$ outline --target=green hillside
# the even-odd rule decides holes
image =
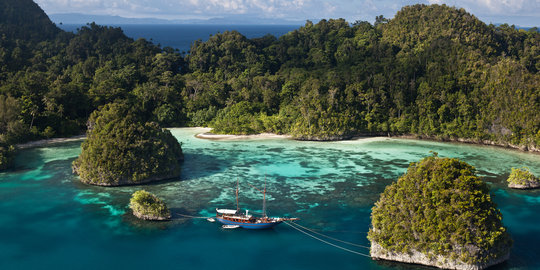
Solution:
[[[140,110],[146,121],[156,122],[164,126],[207,125],[215,128],[215,132],[240,134],[266,132],[287,133],[299,139],[328,140],[347,138],[355,135],[408,134],[446,140],[458,139],[512,145],[526,149],[537,149],[540,144],[540,35],[536,29],[525,31],[506,25],[497,26],[487,25],[464,10],[441,5],[417,5],[405,7],[389,20],[379,16],[374,24],[358,21],[351,24],[341,19],[323,20],[315,24],[308,21],[306,25],[279,38],[271,36],[249,39],[235,31],[216,34],[205,42],[198,41],[193,44],[189,55],[183,55],[170,48],[161,48],[143,39],[135,41],[125,36],[121,29],[90,24],[73,34],[58,30],[36,4],[30,1],[8,1],[1,2],[0,95],[3,100],[15,99],[3,112],[10,117],[0,117],[0,130],[2,142],[10,144],[35,139],[78,134],[84,131],[87,119],[95,109],[112,102],[124,102]]]
[[[54,25],[40,7],[33,0],[2,0],[0,3],[0,30],[2,40],[15,40],[17,39],[29,41],[39,41],[53,39],[61,30]]]

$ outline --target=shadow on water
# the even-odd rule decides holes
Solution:
[[[220,158],[214,155],[203,154],[199,153],[189,153],[184,155],[184,161],[182,167],[181,180],[185,181],[199,178],[203,178],[207,177],[223,172],[229,168],[230,168],[232,164],[231,160],[227,159]]]
[[[14,160],[14,165],[12,169],[8,170],[8,172],[23,173],[30,170],[33,170],[45,164],[46,157],[51,156],[51,152],[47,153],[49,151],[53,151],[55,157],[59,157],[66,156],[65,158],[53,158],[56,160],[73,160],[79,155],[74,153],[80,148],[81,143],[79,140],[74,142],[69,142],[59,143],[48,146],[38,147],[34,148],[22,149],[17,151]]]

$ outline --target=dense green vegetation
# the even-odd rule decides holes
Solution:
[[[249,40],[234,32],[226,32],[214,36],[204,43],[195,43],[187,57],[190,73],[186,74],[185,103],[187,114],[199,124],[201,119],[210,119],[209,107],[216,116],[207,123],[221,133],[253,133],[266,131],[291,134],[298,138],[315,139],[334,139],[359,134],[412,134],[443,139],[465,138],[475,141],[487,140],[537,148],[540,142],[540,35],[535,28],[525,32],[506,25],[497,27],[483,23],[467,12],[442,5],[415,5],[405,7],[390,21],[379,16],[375,25],[364,22],[356,22],[351,25],[343,20],[323,20],[316,24],[310,23],[277,39],[270,37]]]
[[[3,170],[9,168],[13,160],[14,148],[12,145],[0,144],[0,170]]]
[[[60,31],[32,0],[4,0],[0,5],[0,98],[12,100],[7,118],[0,118],[1,143],[11,144],[35,139],[78,134],[82,132],[91,113],[107,103],[120,102],[137,109],[144,121],[157,123],[163,126],[208,125],[215,128],[215,132],[240,134],[264,132],[287,133],[301,139],[337,139],[360,134],[412,134],[443,139],[463,138],[475,141],[488,140],[539,149],[540,136],[540,35],[536,29],[525,31],[507,25],[495,26],[485,24],[463,10],[440,5],[417,5],[405,7],[389,20],[379,16],[374,24],[360,21],[351,24],[341,19],[312,22],[277,39],[272,36],[249,39],[234,31],[214,35],[207,42],[195,41],[187,57],[170,48],[161,48],[143,39],[133,40],[125,36],[121,29],[90,24],[73,34]]]
[[[170,219],[171,215],[169,210],[164,202],[154,195],[144,190],[140,190],[133,193],[130,202],[130,207],[132,210],[134,215],[141,219],[152,220],[163,220]]]
[[[516,188],[535,188],[540,187],[540,179],[530,172],[528,168],[512,168],[509,176],[507,180],[509,187]]]
[[[475,169],[466,163],[458,160],[449,158],[427,157],[416,163],[411,163],[406,173],[396,182],[386,188],[372,210],[372,227],[368,234],[368,238],[382,246],[385,250],[400,253],[406,253],[412,251],[418,251],[431,256],[442,255],[453,260],[459,260],[468,264],[484,263],[508,253],[512,242],[508,233],[502,223],[502,215],[490,198],[488,185],[475,175]]]
[[[140,120],[136,113],[130,110],[127,105],[112,103],[106,105],[101,109],[92,113],[88,122],[88,139],[81,145],[82,150],[81,154],[73,163],[73,171],[79,175],[82,182],[90,184],[110,186],[137,184],[171,178],[179,176],[183,159],[181,146],[168,130],[163,130],[155,122],[144,122]]]

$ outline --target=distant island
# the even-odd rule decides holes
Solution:
[[[183,155],[181,146],[168,130],[161,129],[156,123],[140,121],[135,114],[124,104],[111,103],[90,115],[87,139],[81,146],[82,150],[80,155],[73,163],[73,172],[79,175],[82,182],[93,185],[108,186],[116,186],[140,184],[178,177],[180,176]]]
[[[210,25],[214,24],[219,25],[296,25],[300,26],[304,24],[304,20],[300,21],[296,20],[285,20],[277,18],[266,19],[264,18],[254,17],[250,18],[243,15],[239,15],[237,16],[231,15],[224,17],[216,17],[205,19],[196,19],[172,20],[153,18],[130,18],[118,16],[104,15],[97,15],[74,13],[58,13],[49,15],[50,19],[57,24],[85,24],[94,22],[101,25],[114,25],[137,24],[195,24]]]
[[[476,175],[473,167],[456,159],[435,157],[427,157],[416,163],[412,163],[405,174],[396,182],[387,187],[373,208],[371,217],[372,225],[368,234],[371,245],[370,253],[372,258],[427,265],[447,269],[483,269],[502,262],[509,258],[512,241],[502,222],[502,215],[491,199],[488,186]]]
[[[5,0],[0,3],[0,29],[2,49],[0,60],[0,100],[11,100],[6,108],[0,112],[0,141],[8,150],[14,144],[39,139],[79,135],[85,131],[87,121],[92,112],[110,103],[122,102],[137,110],[142,123],[153,122],[161,126],[209,126],[219,134],[250,134],[265,133],[286,134],[301,140],[340,140],[360,135],[369,136],[389,135],[499,145],[529,151],[540,151],[540,105],[537,97],[540,86],[540,34],[535,28],[528,31],[504,24],[499,26],[487,25],[465,10],[441,5],[415,5],[403,7],[392,20],[377,15],[374,25],[364,21],[348,22],[342,19],[319,20],[316,24],[308,20],[302,27],[278,38],[271,36],[249,39],[234,30],[214,35],[205,42],[195,40],[188,55],[181,54],[170,48],[161,48],[144,39],[134,40],[126,37],[120,28],[101,26],[92,23],[82,27],[78,33],[63,32],[55,25],[37,4],[30,0]],[[9,162],[10,151],[0,151],[0,159]]]
[[[535,176],[526,168],[512,168],[509,176],[507,180],[508,184],[508,187],[516,189],[531,189],[540,188],[540,178]]]

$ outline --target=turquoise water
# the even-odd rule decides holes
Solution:
[[[334,248],[307,237],[283,224],[270,231],[222,230],[219,225],[202,219],[182,219],[179,214],[199,216],[212,215],[216,207],[234,207],[234,189],[237,176],[240,180],[240,206],[255,211],[261,209],[261,195],[246,183],[262,188],[266,174],[268,185],[268,211],[270,215],[288,215],[301,218],[300,224],[321,230],[330,236],[364,245],[368,244],[365,233],[369,226],[370,209],[384,188],[404,172],[408,164],[430,154],[431,149],[441,156],[458,157],[474,165],[489,184],[515,242],[511,260],[495,269],[539,269],[540,265],[536,258],[540,251],[540,214],[540,191],[517,191],[506,189],[504,182],[511,167],[528,166],[535,174],[540,175],[540,156],[490,147],[385,138],[375,138],[337,142],[301,142],[283,139],[270,139],[215,141],[198,139],[193,136],[203,130],[191,128],[172,129],[172,133],[183,143],[185,161],[180,179],[146,186],[111,188],[82,185],[71,173],[70,164],[79,153],[80,142],[60,144],[48,147],[24,150],[17,157],[15,170],[0,175],[0,269],[143,269],[148,268],[201,269],[413,269],[419,266],[379,262]],[[172,222],[143,222],[132,217],[127,207],[131,192],[143,188],[156,194],[167,202],[175,218]],[[345,246],[356,251],[367,253],[363,248]]]

